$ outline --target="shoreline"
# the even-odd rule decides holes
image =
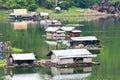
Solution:
[[[57,18],[71,18],[69,17],[73,18],[74,17],[76,18],[79,17],[77,18],[82,17],[87,17],[85,18],[90,17],[95,17],[93,16],[98,17],[102,17],[115,16],[119,16],[119,14],[110,14],[99,12],[95,10],[89,9],[90,8],[86,9],[83,9],[75,8],[75,11],[74,9],[70,9],[69,11],[60,10],[62,11],[59,13],[55,13],[55,12],[51,10],[52,11],[45,9],[47,11],[42,10],[44,11],[40,11],[38,12],[45,12],[49,13],[49,15],[50,19]],[[9,12],[11,11],[7,10],[6,11],[1,11],[3,16],[0,16],[2,19],[8,20],[8,16],[10,13]],[[35,11],[38,13],[38,17],[39,15],[39,13],[37,12],[39,11]],[[7,11],[7,14],[6,12]]]

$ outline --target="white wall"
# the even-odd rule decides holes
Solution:
[[[73,63],[73,59],[62,59],[57,63],[60,64],[68,64]]]
[[[58,61],[58,57],[56,57],[53,53],[51,56],[51,63],[57,63]]]
[[[62,64],[66,64],[73,63],[73,59],[60,59],[53,54],[51,56],[51,63]]]
[[[92,62],[92,58],[83,58],[83,63],[91,63]]]

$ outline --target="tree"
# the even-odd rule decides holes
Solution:
[[[68,1],[64,1],[64,2],[60,4],[60,7],[65,10],[68,10],[71,6],[69,2]]]
[[[32,4],[28,6],[28,10],[31,11],[35,11],[37,9],[37,5],[36,4]]]
[[[50,9],[54,7],[55,3],[55,1],[53,0],[48,0],[46,3],[45,7],[48,9]]]
[[[80,7],[83,8],[87,8],[96,3],[98,3],[99,0],[0,0],[0,8],[8,9],[19,8],[25,8],[27,6],[31,6],[29,5],[35,4],[40,7],[41,7],[41,6],[49,9],[54,8],[55,8],[55,7],[60,5],[63,9],[67,9],[72,6]],[[114,0],[116,1],[120,1],[120,0]],[[108,0],[111,1],[113,0]]]
[[[96,3],[98,3],[99,0],[74,0],[74,4],[76,7],[87,8]]]

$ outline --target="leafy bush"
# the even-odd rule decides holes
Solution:
[[[4,60],[0,60],[0,67],[3,67],[5,63],[4,64]]]
[[[23,52],[23,50],[18,48],[12,48],[12,52],[15,53],[19,53]]]
[[[36,4],[32,4],[28,6],[28,10],[31,11],[35,11],[37,9],[37,5]]]
[[[44,6],[48,9],[50,9],[54,7],[55,3],[54,1],[47,1],[46,5]]]
[[[60,4],[60,6],[62,9],[67,10],[71,7],[70,3],[66,1],[64,1],[64,2]]]
[[[22,7],[18,4],[12,4],[10,7],[13,9],[18,9]]]

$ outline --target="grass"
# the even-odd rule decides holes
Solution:
[[[79,15],[84,15],[91,14],[85,10],[87,10],[88,9],[84,9],[73,7],[71,8],[67,11],[68,10],[61,10],[61,12],[59,13],[55,13],[54,10],[50,10],[42,8],[37,9],[37,12],[47,12],[51,15],[49,16],[68,16]],[[68,14],[69,14],[70,15],[68,15]]]
[[[3,22],[7,20],[8,18],[8,11],[2,10],[0,10],[0,22]]]

